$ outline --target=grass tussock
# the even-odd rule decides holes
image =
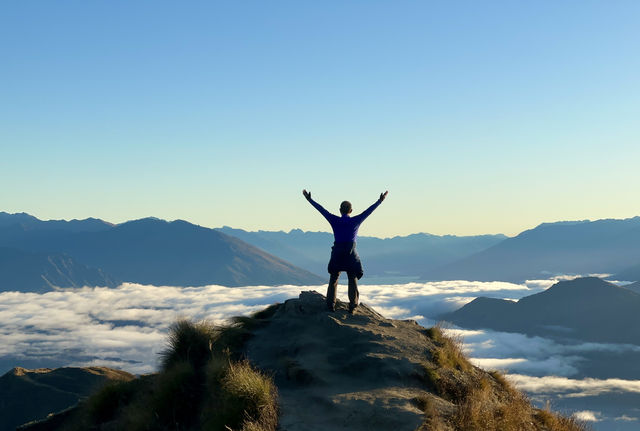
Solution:
[[[486,379],[483,384],[471,391],[458,406],[456,415],[452,419],[455,430],[466,431],[484,431],[491,430],[514,431],[537,430],[531,419],[532,406],[525,396],[515,391],[507,393],[496,392],[492,386]]]
[[[446,431],[451,430],[438,412],[438,410],[431,397],[427,395],[422,395],[413,399],[413,403],[424,413],[424,421],[420,427],[415,431]]]
[[[439,367],[454,369],[461,371],[469,371],[472,367],[466,358],[462,350],[462,338],[445,335],[442,326],[438,325],[426,330],[426,335],[436,344],[437,348],[432,354],[432,361]]]
[[[589,431],[588,426],[572,417],[565,417],[552,412],[548,409],[540,410],[533,407],[527,397],[512,386],[500,373],[492,372],[488,378],[484,376],[474,382],[465,392],[463,397],[455,402],[456,406],[454,414],[446,418],[441,417],[436,409],[430,407],[427,399],[423,400],[424,405],[420,407],[425,413],[423,429],[433,431],[445,430],[466,431]]]
[[[544,427],[544,429],[551,431],[588,431],[591,429],[585,423],[571,416],[569,417],[559,415],[553,412],[548,408],[537,410],[535,414],[536,421]]]
[[[566,417],[553,413],[547,409],[543,410],[535,409],[525,395],[513,387],[501,373],[495,371],[487,373],[473,367],[466,358],[462,350],[462,339],[444,335],[443,328],[439,325],[426,330],[426,334],[434,343],[436,348],[431,353],[431,360],[423,364],[422,380],[439,396],[455,404],[455,412],[447,417],[442,417],[427,397],[416,401],[416,405],[425,412],[424,421],[421,429],[433,431],[445,430],[466,431],[587,431],[589,427],[574,418]]]
[[[167,345],[166,349],[161,354],[161,359],[162,369],[166,371],[176,364],[186,361],[192,364],[195,369],[200,369],[211,359],[213,344],[219,333],[219,329],[213,324],[205,320],[197,322],[192,322],[185,319],[179,320],[170,327]]]
[[[277,404],[277,391],[272,379],[255,369],[246,361],[239,362],[229,362],[225,372],[219,380],[212,375],[208,381],[219,386],[203,410],[203,430],[231,429],[245,431],[268,431],[276,429],[278,417]],[[219,373],[218,367],[213,367],[209,370],[214,373]]]
[[[470,388],[469,377],[474,375],[473,367],[466,358],[462,349],[462,338],[446,336],[441,325],[437,325],[426,330],[425,334],[435,343],[435,349],[431,351],[431,360],[423,364],[422,380],[437,394],[443,398],[453,402],[459,402],[465,398]]]
[[[87,406],[87,412],[92,422],[99,423],[106,422],[114,418],[116,414],[121,407],[130,403],[135,393],[135,385],[125,382],[110,382],[105,385],[98,392],[88,399]]]

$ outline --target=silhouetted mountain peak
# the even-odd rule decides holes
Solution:
[[[116,227],[132,226],[155,225],[165,225],[169,223],[168,221],[160,218],[150,216],[142,218],[131,220],[116,225]]]
[[[614,284],[601,279],[597,277],[583,277],[570,280],[560,281],[543,292],[522,298],[519,303],[527,304],[542,301],[547,302],[552,301],[557,303],[562,302],[577,304],[577,303],[592,302],[599,300],[609,301],[619,297],[623,297],[636,294]]]
[[[34,230],[58,230],[76,232],[89,232],[107,230],[114,225],[101,219],[94,218],[63,220],[42,220],[23,212],[13,214],[5,212],[0,212],[0,227],[19,226],[25,231]]]
[[[640,343],[640,329],[637,324],[638,309],[640,311],[640,295],[632,290],[618,286],[595,277],[586,277],[559,282],[542,292],[522,298],[516,303],[499,299],[479,298],[464,306],[455,312],[446,314],[442,318],[463,327],[472,328],[485,328],[503,331],[527,333],[532,335],[555,336],[562,335],[589,341],[609,342]],[[552,328],[560,327],[567,329],[561,334]]]
[[[580,277],[568,280],[562,280],[554,284],[546,291],[547,293],[566,292],[574,294],[602,292],[606,292],[612,289],[617,289],[617,286],[600,278],[593,276],[587,277]]]

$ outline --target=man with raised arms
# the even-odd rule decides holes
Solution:
[[[386,198],[388,191],[381,193],[379,199],[361,214],[351,217],[352,207],[350,201],[343,201],[340,206],[341,217],[329,212],[311,198],[311,192],[303,190],[303,195],[327,220],[331,225],[334,235],[334,242],[328,267],[330,278],[326,298],[329,311],[335,311],[337,285],[339,276],[341,271],[347,271],[348,281],[349,310],[351,314],[359,304],[359,295],[357,282],[363,275],[363,269],[361,261],[356,250],[356,241],[359,228],[362,223]]]

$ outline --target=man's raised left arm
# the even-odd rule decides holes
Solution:
[[[388,191],[383,192],[385,193],[381,193],[379,199],[367,209],[362,213],[357,216],[356,217],[362,221],[368,217],[385,199],[388,194]]]

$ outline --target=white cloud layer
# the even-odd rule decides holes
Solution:
[[[79,365],[102,363],[121,367],[139,373],[152,371],[157,364],[158,352],[162,350],[168,326],[178,318],[207,319],[219,322],[234,315],[246,314],[291,297],[297,297],[300,291],[312,289],[324,292],[325,286],[258,286],[229,288],[221,286],[183,287],[152,286],[126,283],[116,288],[85,288],[42,293],[0,292],[0,356],[2,366],[19,365],[26,360],[54,358],[58,361]],[[549,282],[531,282],[532,287],[504,282],[490,282],[449,281],[445,282],[361,286],[362,300],[389,317],[400,318],[413,318],[427,325],[430,317],[455,309],[479,295],[521,297],[541,290]]]
[[[591,378],[577,379],[555,376],[549,376],[539,377],[516,374],[507,374],[508,379],[521,389],[529,392],[549,394],[555,393],[560,394],[564,397],[573,398],[600,395],[606,393],[623,392],[640,393],[640,380],[627,380],[614,378],[608,379],[597,379]]]
[[[10,362],[21,366],[21,360],[54,358],[77,365],[103,363],[139,373],[152,371],[157,365],[158,353],[162,350],[168,326],[180,317],[221,321],[235,315],[245,314],[298,295],[301,290],[325,290],[325,286],[258,286],[229,288],[221,286],[185,287],[152,286],[126,283],[116,288],[86,288],[50,292],[43,294],[11,292],[0,293],[0,359],[6,368]],[[548,375],[575,376],[584,352],[610,350],[615,351],[640,350],[639,346],[608,345],[593,343],[570,345],[556,343],[548,339],[517,334],[451,328],[449,332],[465,340],[465,349],[475,363],[483,367],[507,370],[515,373],[540,376]],[[427,327],[435,322],[434,317],[457,308],[479,296],[518,298],[539,292],[553,284],[557,280],[531,280],[522,285],[505,282],[450,281],[396,285],[361,285],[361,300],[390,318],[413,318]]]

